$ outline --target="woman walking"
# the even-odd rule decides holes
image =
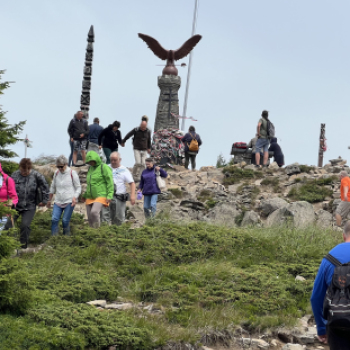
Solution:
[[[156,181],[157,176],[162,176],[160,177],[167,178],[167,172],[158,166],[155,167],[152,158],[147,158],[145,161],[146,165],[146,169],[141,173],[141,179],[138,192],[142,192],[144,196],[144,212],[146,218],[155,217],[158,196],[161,192],[157,184],[157,179]]]
[[[113,152],[117,152],[118,150],[118,141],[120,145],[122,145],[122,141],[121,134],[119,130],[120,126],[120,122],[116,121],[115,121],[102,131],[99,135],[98,139],[99,149],[103,148],[106,158],[106,164],[110,164],[110,154]]]
[[[86,162],[90,165],[87,175],[87,189],[83,196],[86,202],[87,215],[90,227],[97,228],[100,226],[100,213],[103,206],[108,207],[114,195],[114,182],[111,168],[105,164],[103,164],[98,154],[93,151],[89,151],[86,158]]]
[[[76,172],[68,167],[68,159],[62,155],[56,159],[56,166],[58,170],[55,172],[50,189],[49,197],[49,201],[46,206],[50,209],[53,196],[55,193],[55,198],[53,207],[51,231],[52,235],[57,235],[59,230],[59,222],[62,216],[63,235],[69,235],[70,231],[70,222],[73,211],[81,192],[81,187],[79,178]]]
[[[49,196],[49,187],[43,175],[32,169],[32,164],[30,158],[23,158],[19,164],[19,170],[15,171],[11,176],[14,180],[18,197],[18,201],[16,208],[17,213],[14,218],[15,222],[20,216],[22,217],[20,229],[20,242],[23,249],[27,249],[30,232],[30,226],[36,211],[36,205],[43,206],[47,203]],[[13,223],[9,219],[6,224],[5,229],[11,228]]]

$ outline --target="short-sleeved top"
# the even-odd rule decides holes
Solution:
[[[344,177],[341,181],[340,191],[341,195],[341,200],[344,201],[344,187],[348,187],[348,192],[347,197],[349,202],[350,200],[350,178],[348,177]]]
[[[267,119],[263,118],[260,118],[259,123],[261,123],[260,131],[260,135],[259,138],[264,138],[264,139],[268,138],[267,131],[268,124]]]
[[[119,194],[124,194],[127,192],[125,183],[132,183],[135,181],[134,180],[131,173],[130,172],[125,166],[121,166],[117,168],[113,168],[111,167],[113,166],[109,165],[112,171],[114,183],[116,187],[116,193]]]

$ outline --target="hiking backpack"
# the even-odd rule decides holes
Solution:
[[[328,321],[327,326],[333,328],[348,328],[350,332],[350,263],[342,264],[335,258],[329,254],[324,258],[332,263],[335,267],[332,281],[327,290],[323,305],[323,317]]]
[[[269,120],[267,120],[267,135],[269,139],[270,139],[275,137],[275,127],[273,123]]]
[[[235,142],[232,147],[233,148],[246,149],[248,148],[246,143],[244,142]]]
[[[190,134],[192,138],[191,142],[189,143],[191,144],[188,144],[189,151],[193,152],[197,152],[199,151],[199,147],[198,142],[196,138],[196,134],[194,137],[190,132]]]

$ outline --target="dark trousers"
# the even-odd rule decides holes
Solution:
[[[327,328],[328,343],[330,347],[330,350],[350,350],[350,333],[349,329],[340,330],[338,329],[333,329]]]
[[[189,163],[190,161],[191,163],[191,167],[193,171],[196,167],[196,154],[190,154],[187,152],[185,152],[185,168],[188,169]]]
[[[35,208],[30,210],[17,211],[17,212],[14,217],[14,222],[16,222],[20,215],[22,218],[20,229],[20,242],[22,246],[22,248],[27,248],[30,232],[30,226],[35,214],[36,210]],[[6,224],[5,226],[5,230],[12,228],[12,223],[10,219],[8,219]]]
[[[73,152],[74,142],[71,142],[71,140],[69,140],[70,148],[71,150],[68,163],[68,166],[72,166],[73,165],[72,162]]]
[[[118,148],[113,150],[112,150],[108,148],[103,148],[104,154],[105,152],[106,160],[106,164],[110,164],[110,154],[113,152],[118,152]]]

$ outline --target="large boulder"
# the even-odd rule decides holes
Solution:
[[[241,224],[242,227],[251,226],[255,226],[259,224],[260,223],[260,219],[259,215],[256,212],[252,211],[246,211],[245,213],[242,221]]]
[[[288,204],[288,202],[281,198],[275,197],[277,198],[268,199],[261,201],[260,206],[261,214],[266,217],[270,215],[273,212],[278,209],[280,209],[287,206]]]
[[[292,164],[285,167],[285,173],[290,176],[291,175],[297,174],[301,173],[300,166],[299,168],[298,164]]]
[[[315,215],[313,207],[310,203],[303,201],[288,204],[287,206],[280,209],[275,210],[272,214],[270,214],[267,220],[267,226],[273,226],[290,225],[298,228],[305,227],[309,226],[313,224],[315,219]]]
[[[321,228],[328,228],[332,226],[332,215],[330,212],[320,209],[315,213],[316,215],[316,225]]]
[[[224,225],[230,227],[232,227],[236,226],[235,219],[235,217],[239,215],[240,211],[238,210],[235,202],[219,202],[219,203],[215,205],[215,207],[211,210],[206,218],[206,220],[213,224],[220,225]]]

